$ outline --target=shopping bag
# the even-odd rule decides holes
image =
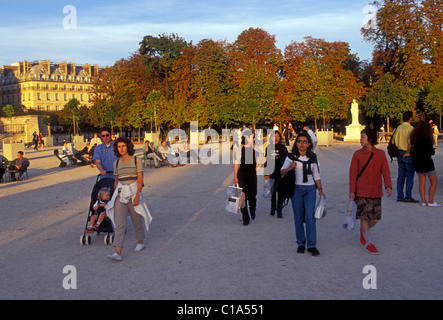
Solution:
[[[357,208],[355,201],[350,198],[347,199],[346,205],[345,218],[344,216],[343,228],[350,230],[354,229],[355,225],[356,214]]]
[[[325,217],[327,213],[326,202],[324,197],[320,196],[320,198],[317,204],[316,209],[314,215],[315,219],[319,220]]]
[[[266,200],[271,200],[273,191],[274,189],[274,184],[275,180],[272,178],[267,178],[269,179],[265,179],[262,195]]]
[[[225,206],[225,210],[232,213],[239,214],[240,209],[243,205],[244,207],[244,193],[242,192],[242,188],[241,188],[237,185],[232,185],[234,186],[229,186],[227,190],[227,197]]]

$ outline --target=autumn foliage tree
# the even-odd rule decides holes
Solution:
[[[317,39],[310,37],[306,37],[303,43],[294,42],[287,46],[285,52],[285,93],[286,99],[285,103],[288,107],[293,118],[303,121],[310,119],[316,120],[323,117],[329,120],[338,119],[344,119],[348,117],[349,106],[353,99],[359,99],[364,93],[363,85],[347,67],[350,59],[356,59],[350,52],[349,44],[342,42],[328,42],[322,39]],[[327,105],[323,101],[328,101]]]
[[[438,113],[438,109],[430,108],[429,100],[436,96],[430,88],[435,88],[437,83],[443,78],[443,2],[435,0],[425,0],[421,1],[411,0],[381,0],[372,3],[377,9],[375,22],[372,27],[365,27],[361,29],[364,40],[374,44],[374,49],[372,63],[373,72],[375,76],[375,82],[381,81],[380,85],[376,86],[368,91],[367,101],[373,100],[381,92],[370,92],[386,86],[387,80],[397,87],[406,86],[405,90],[411,90],[415,96],[415,108],[418,113],[423,112],[428,115]],[[396,108],[392,113],[399,113]],[[391,74],[394,78],[386,77]],[[397,99],[393,96],[389,100]],[[432,93],[431,98],[426,96]],[[392,90],[391,95],[395,95]]]

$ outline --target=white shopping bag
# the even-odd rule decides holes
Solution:
[[[350,198],[347,199],[346,205],[345,218],[344,216],[343,228],[350,230],[354,229],[355,225],[356,214],[357,208],[355,201]]]
[[[327,212],[325,198],[321,196],[317,204],[316,210],[314,215],[315,219],[319,220],[326,216]]]
[[[272,178],[267,178],[269,179],[265,179],[262,195],[266,200],[271,200],[274,187],[274,182],[276,181]]]
[[[225,210],[232,213],[239,214],[240,208],[245,206],[244,205],[244,194],[241,189],[238,185],[233,185],[235,186],[229,186],[227,190],[227,197],[225,206]]]

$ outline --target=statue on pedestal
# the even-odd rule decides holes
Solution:
[[[364,126],[359,123],[359,113],[358,104],[354,98],[353,101],[351,105],[351,109],[352,121],[350,125],[346,126],[346,134],[344,138],[344,141],[353,142],[359,142],[360,140],[360,133],[364,128]]]
[[[359,122],[358,117],[359,113],[358,104],[354,98],[353,101],[351,105],[351,110],[352,120],[351,125],[360,125]]]

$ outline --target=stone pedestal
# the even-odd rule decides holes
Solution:
[[[3,142],[3,156],[7,158],[10,162],[11,161],[17,158],[17,155],[18,151],[23,151],[25,157],[25,144],[22,142],[11,142],[13,143],[7,142]]]
[[[159,134],[157,133],[146,133],[145,131],[144,141],[148,140],[152,143],[154,143],[154,146],[159,146],[161,142],[159,138]]]
[[[344,138],[344,141],[347,142],[360,142],[361,132],[365,127],[365,126],[357,124],[352,124],[350,125],[345,127],[346,129],[346,134]]]
[[[325,146],[329,147],[332,146],[333,142],[333,131],[322,131],[320,130],[316,132],[317,140],[318,140],[317,145],[320,146]]]

